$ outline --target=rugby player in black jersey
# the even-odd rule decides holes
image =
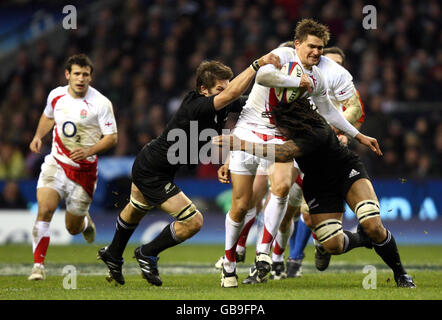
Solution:
[[[283,144],[272,146],[273,150],[267,150],[267,145],[248,142],[231,135],[221,136],[212,139],[213,144],[228,146],[230,150],[241,150],[255,155],[274,158],[276,162],[286,162],[295,158],[304,174],[303,183],[303,190],[305,199],[309,207],[313,229],[319,241],[327,252],[335,255],[344,253],[356,247],[374,248],[376,252],[393,271],[395,280],[398,287],[416,288],[415,284],[402,265],[394,237],[383,225],[380,216],[379,203],[373,187],[363,164],[357,155],[339,142],[334,131],[320,115],[312,109],[306,98],[301,98],[288,105],[281,104],[272,110],[276,125],[280,131],[289,140]],[[344,200],[358,217],[359,223],[357,232],[353,233],[342,228],[342,221],[344,210]],[[381,155],[380,149],[376,154]]]
[[[116,230],[111,245],[98,250],[98,256],[109,268],[108,282],[114,280],[121,285],[125,282],[122,273],[123,260],[122,255],[130,237],[145,214],[154,207],[158,208],[174,217],[175,221],[165,227],[159,235],[150,242],[137,248],[134,253],[139,264],[144,278],[153,285],[162,286],[162,281],[159,275],[157,262],[159,253],[188,239],[194,235],[202,228],[203,216],[191,201],[174,182],[175,174],[181,165],[197,165],[200,148],[209,141],[199,141],[200,133],[206,129],[216,130],[217,134],[221,134],[228,112],[240,112],[244,101],[238,99],[251,83],[259,67],[268,64],[272,64],[281,69],[278,57],[270,52],[254,62],[245,70],[230,82],[233,74],[229,67],[217,61],[205,61],[200,64],[196,73],[196,88],[186,95],[180,107],[170,121],[162,134],[144,147],[137,156],[132,168],[132,181],[130,201],[117,218]]]

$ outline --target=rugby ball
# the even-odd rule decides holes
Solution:
[[[274,88],[276,97],[277,97],[278,101],[286,103],[291,103],[296,99],[304,92],[304,88]],[[284,64],[281,70],[285,75],[289,75],[296,78],[301,78],[303,71],[300,65],[296,62],[289,62]]]

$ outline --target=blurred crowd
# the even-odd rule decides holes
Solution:
[[[371,176],[381,178],[417,178],[442,177],[442,131],[440,90],[442,77],[442,39],[440,13],[440,4],[437,0],[421,1],[370,1],[377,13],[376,29],[364,29],[361,22],[364,18],[363,8],[368,2],[361,1],[283,0],[207,0],[203,1],[181,0],[129,0],[117,3],[92,16],[79,14],[78,29],[62,31],[67,38],[57,54],[50,50],[51,37],[41,38],[33,45],[20,48],[15,56],[15,69],[0,87],[0,179],[37,178],[45,152],[49,152],[51,137],[46,136],[44,152],[40,155],[30,153],[28,146],[33,136],[50,90],[60,85],[65,85],[64,68],[66,57],[82,51],[90,56],[95,66],[92,85],[108,97],[113,103],[119,131],[119,144],[105,155],[136,155],[142,146],[161,133],[170,117],[179,106],[183,95],[194,88],[194,72],[199,63],[206,59],[217,59],[230,66],[236,75],[255,59],[293,37],[296,24],[301,18],[310,17],[328,25],[331,32],[330,46],[335,45],[343,49],[347,57],[345,65],[352,74],[365,106],[366,120],[361,131],[378,139],[384,152],[383,158],[374,157],[365,149],[354,146],[363,158]],[[400,112],[394,108],[398,101],[411,104],[432,103],[430,108]],[[214,177],[216,168],[201,165],[196,173],[201,178]]]

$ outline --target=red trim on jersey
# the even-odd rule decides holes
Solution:
[[[94,162],[90,162],[86,160],[73,161],[81,166],[79,167],[75,167],[68,164],[62,162],[55,158],[60,166],[62,167],[67,177],[71,180],[77,183],[83,187],[83,188],[90,196],[92,198],[94,191],[95,183],[97,179],[97,170],[98,158]],[[59,136],[56,128],[54,128],[54,140],[56,144],[58,153],[61,149],[62,154],[68,157],[70,156],[70,152],[63,144]]]
[[[284,136],[272,135],[264,134],[257,132],[256,132],[252,130],[253,133],[263,140],[266,141],[274,139],[279,139],[285,141],[285,140]]]
[[[300,174],[298,174],[298,175],[295,182],[296,183],[302,188],[303,179],[302,179]]]
[[[271,124],[275,124],[271,113],[272,111],[272,107],[277,106],[278,102],[278,99],[276,95],[275,90],[274,88],[270,88],[269,93],[269,102],[268,109],[266,105],[266,112],[270,113],[269,117],[269,121]]]
[[[51,102],[52,108],[54,109],[56,104],[60,98],[66,95],[67,94],[62,94],[64,95],[60,95],[54,98]]]
[[[359,92],[356,89],[356,93],[359,99],[361,106],[362,110],[362,114],[360,118],[359,120],[358,118],[358,122],[363,123],[365,119],[365,114],[364,105],[361,99]]]

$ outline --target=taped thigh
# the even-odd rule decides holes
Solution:
[[[380,211],[379,202],[375,200],[365,200],[356,204],[355,209],[355,213],[359,221],[359,223],[361,223],[367,219],[372,218],[379,216],[380,216]]]
[[[318,240],[321,244],[340,234],[343,234],[342,223],[340,220],[334,219],[329,219],[320,223],[315,227],[313,231],[315,234]]]
[[[143,212],[144,213],[146,213],[153,208],[153,206],[146,204],[143,203],[137,200],[131,195],[130,198],[130,204],[136,209]]]
[[[169,214],[173,217],[178,221],[183,222],[189,221],[190,220],[195,216],[198,211],[193,203],[190,203],[179,211]]]

